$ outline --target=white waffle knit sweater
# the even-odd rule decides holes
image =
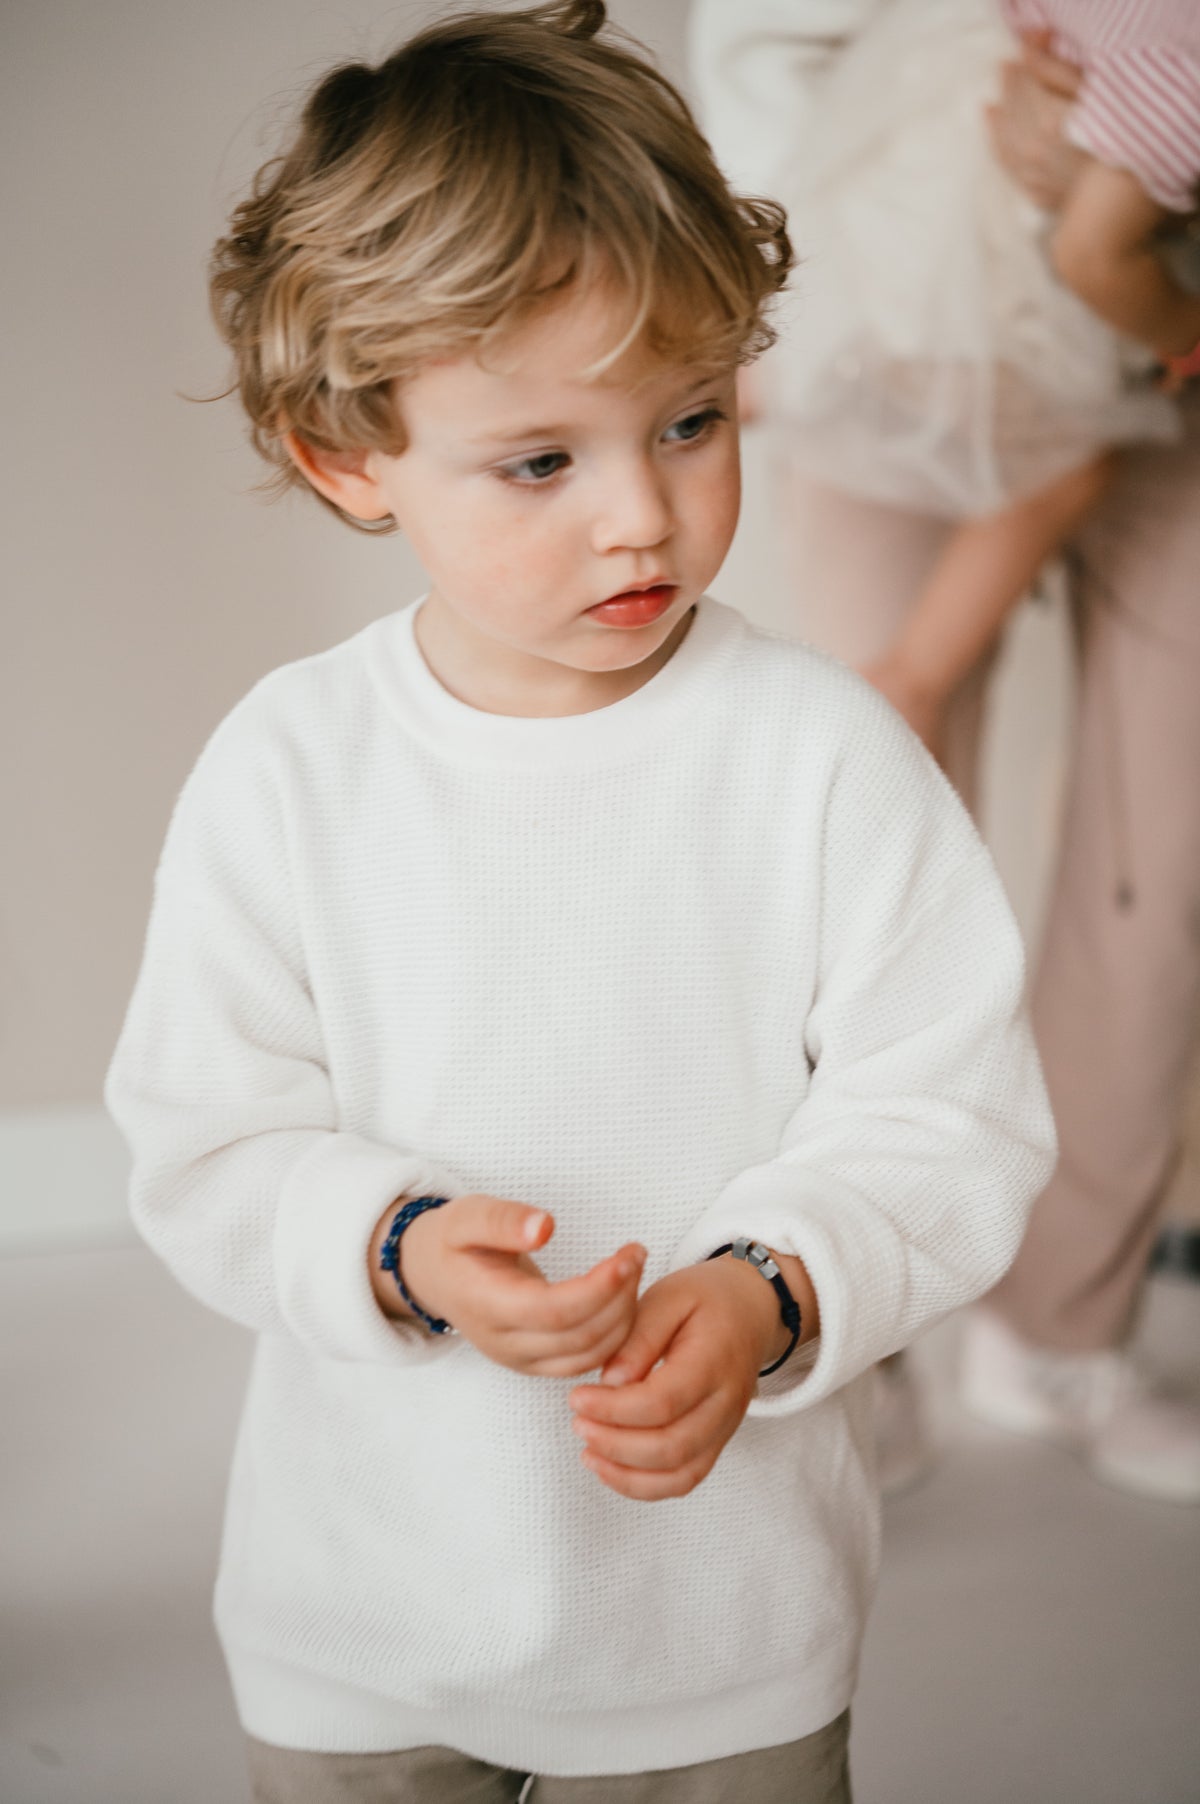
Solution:
[[[450,697],[422,662],[409,609],[262,681],[216,731],[182,793],[159,868],[143,967],[109,1077],[108,1104],[134,1150],[133,1208],[140,1230],[191,1292],[259,1336],[234,1464],[217,1592],[217,1620],[245,1728],[269,1743],[349,1752],[441,1743],[519,1769],[571,1776],[683,1765],[795,1739],[828,1723],[849,1701],[878,1552],[867,1368],[1000,1277],[1052,1162],[1052,1128],[1022,1008],[1022,950],[990,861],[943,778],[889,708],[855,676],[811,650],[762,635],[708,599],[672,660],[634,695],[596,712],[553,720],[488,716]],[[579,1271],[630,1238],[648,1245],[647,1283],[744,1232],[807,1262],[822,1308],[818,1354],[767,1379],[710,1476],[686,1498],[648,1505],[617,1497],[582,1467],[562,1381],[523,1377],[492,1364],[462,1340],[388,1323],[373,1301],[365,1253],[375,1221],[398,1194],[478,1189],[550,1208],[559,1226],[540,1263],[552,1278]]]

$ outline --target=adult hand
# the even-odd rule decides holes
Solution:
[[[597,1385],[578,1387],[571,1395],[576,1431],[587,1445],[582,1460],[609,1488],[631,1499],[650,1501],[686,1495],[705,1478],[744,1417],[755,1390],[758,1372],[781,1352],[779,1306],[773,1289],[745,1263],[725,1258],[674,1271],[651,1286],[643,1296],[632,1333]]]
[[[421,1214],[405,1231],[400,1246],[400,1268],[407,1289],[424,1310],[449,1321],[460,1334],[496,1363],[533,1376],[574,1377],[602,1366],[627,1340],[636,1318],[638,1286],[646,1255],[644,1247],[629,1243],[579,1277],[550,1283],[530,1256],[550,1240],[555,1225],[548,1212],[485,1194],[472,1194]],[[399,1320],[408,1315],[392,1277],[379,1271],[379,1253],[398,1205],[392,1204],[376,1228],[370,1255],[374,1293],[386,1313]]]
[[[1087,154],[1070,144],[1063,135],[1064,121],[1079,91],[1083,75],[1076,66],[1050,53],[1050,32],[1044,31],[1023,37],[1020,59],[1002,64],[1000,102],[984,109],[992,146],[998,162],[1035,204],[1050,212],[1059,209]]]

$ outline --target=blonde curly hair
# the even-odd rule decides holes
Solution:
[[[747,362],[773,341],[767,306],[793,263],[782,209],[770,200],[732,196],[682,96],[633,44],[608,28],[602,0],[558,0],[522,11],[458,13],[420,33],[376,67],[351,62],[333,69],[309,95],[290,146],[263,167],[212,252],[210,291],[215,320],[235,359],[235,379],[257,449],[273,468],[268,491],[309,486],[285,449],[286,432],[323,452],[375,449],[397,456],[406,444],[396,388],[430,359],[485,349],[555,293],[601,270],[627,305],[619,330],[597,373],[644,331],[666,355]],[[361,530],[390,530],[394,523],[356,521],[333,509]]]

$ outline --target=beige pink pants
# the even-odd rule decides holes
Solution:
[[[1181,1119],[1200,1014],[1200,396],[1191,396],[1185,444],[1132,450],[1125,455],[1115,483],[1083,528],[1071,555],[1080,694],[1060,856],[1033,993],[1033,1017],[1060,1136],[1060,1161],[1055,1177],[1036,1205],[1025,1244],[992,1301],[1026,1338],[1042,1346],[1081,1351],[1116,1346],[1130,1331],[1163,1198],[1179,1161]],[[783,465],[780,515],[787,523],[798,596],[797,630],[854,664],[885,650],[943,542],[946,525],[820,488]],[[972,806],[987,674],[978,669],[953,700],[947,737],[949,774]]]

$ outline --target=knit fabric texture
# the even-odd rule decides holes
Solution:
[[[810,649],[754,631],[732,610],[706,598],[673,658],[635,694],[596,712],[556,720],[488,716],[451,697],[421,659],[412,607],[262,681],[219,727],[182,791],[160,863],[143,965],[109,1077],[107,1100],[134,1153],[133,1210],[140,1231],[191,1292],[259,1337],[231,1480],[216,1614],[245,1728],[264,1741],[335,1752],[444,1744],[511,1767],[567,1775],[668,1768],[796,1739],[830,1722],[849,1702],[879,1547],[868,1368],[1002,1275],[1052,1163],[1053,1130],[1023,1009],[1023,951],[988,855],[943,777],[888,705],[852,673]],[[820,1341],[765,1380],[710,1476],[687,1497],[648,1505],[616,1496],[582,1466],[562,1381],[496,1367],[461,1338],[388,1323],[372,1299],[366,1252],[375,1222],[399,1195],[477,1191],[551,1209],[558,1228],[539,1262],[551,1279],[578,1272],[632,1238],[648,1246],[646,1284],[744,1234],[806,1261],[821,1305]]]

